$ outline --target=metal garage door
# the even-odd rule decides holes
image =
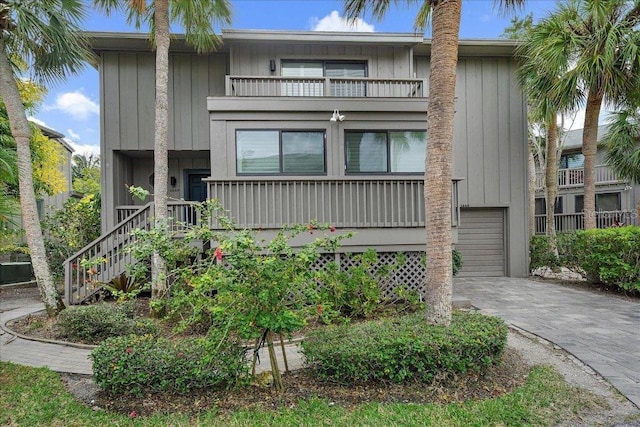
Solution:
[[[462,209],[461,214],[461,223],[458,229],[458,243],[455,248],[462,253],[463,261],[463,267],[459,273],[458,277],[501,276],[506,275],[505,266],[505,252],[504,209]]]

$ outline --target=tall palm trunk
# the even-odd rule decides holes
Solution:
[[[36,198],[33,185],[33,181],[30,142],[31,131],[24,111],[24,107],[18,91],[9,60],[6,54],[4,40],[0,36],[0,92],[4,101],[9,119],[11,131],[17,146],[17,158],[20,198],[23,223],[24,228],[38,287],[48,315],[53,316],[65,308],[64,304],[55,287],[46,258],[43,236],[37,211]]]
[[[535,195],[537,183],[536,176],[535,158],[534,157],[533,148],[530,144],[527,150],[528,156],[528,207],[529,219],[528,223],[529,233],[529,238],[535,235],[536,229],[535,206]]]
[[[155,225],[161,227],[166,226],[168,218],[167,196],[168,188],[168,83],[169,45],[170,47],[168,0],[155,0],[155,23],[156,68],[155,132],[154,149],[154,191],[155,213]],[[152,265],[152,299],[163,299],[167,293],[166,262],[157,251],[153,256]]]
[[[436,324],[449,325],[451,321],[452,287],[453,282],[451,254],[452,244],[451,217],[452,165],[456,74],[458,54],[458,39],[461,11],[461,0],[441,0],[433,2],[432,23],[431,69],[429,80],[429,99],[427,115],[427,131],[428,139],[425,164],[425,200],[427,248],[426,322]]]
[[[583,139],[584,171],[584,229],[591,229],[596,228],[595,195],[596,179],[595,168],[597,148],[597,143],[598,121],[603,99],[602,91],[597,88],[589,90],[585,113],[585,119],[583,131]]]
[[[558,135],[558,128],[555,113],[547,124],[546,153],[546,166],[545,181],[546,187],[545,191],[546,203],[546,233],[551,251],[557,259],[558,253],[556,241],[555,217],[555,206],[557,193],[558,179],[558,161],[557,157]]]

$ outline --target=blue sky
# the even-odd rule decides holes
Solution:
[[[342,16],[343,2],[326,0],[231,0],[233,7],[233,22],[230,28],[239,29],[258,29],[328,31],[412,32],[417,6],[394,6],[382,21],[377,21],[368,16],[356,23],[355,29],[348,26]],[[47,96],[41,108],[32,119],[65,134],[78,153],[99,152],[99,98],[97,70],[88,66],[79,74],[68,78],[65,82],[49,88]],[[495,7],[492,0],[464,0],[460,34],[460,38],[498,38],[509,24],[511,15],[506,15]],[[134,32],[136,28],[127,24],[124,16],[118,14],[107,17],[91,8],[83,28],[89,31],[113,31]],[[555,1],[529,0],[525,8],[516,13],[522,17],[531,11],[536,21],[554,9]],[[180,28],[172,28],[176,32],[180,32]]]

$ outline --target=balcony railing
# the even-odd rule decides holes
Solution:
[[[561,188],[580,187],[584,185],[584,168],[570,168],[568,169],[559,169],[558,174],[558,187]],[[605,165],[596,165],[596,184],[601,185],[622,183],[626,181],[619,178],[615,172]],[[543,174],[537,171],[536,176],[536,190],[542,190],[545,178]]]
[[[169,227],[172,231],[179,232],[184,231],[186,226],[198,224],[200,220],[200,215],[195,206],[196,202],[182,201],[170,201],[168,204],[168,218],[170,218]],[[140,209],[140,206],[134,205],[121,205],[116,207],[116,215],[118,223],[125,220]]]
[[[256,76],[226,76],[226,95],[238,97],[371,97],[394,98],[426,98],[425,81],[421,79],[393,79],[330,77],[308,78],[304,77]]]
[[[315,178],[306,179],[291,179],[283,180],[266,178],[210,180],[208,184],[210,198],[216,198],[239,226],[248,228],[277,229],[284,225],[306,223],[313,220],[343,228],[415,228],[424,226],[424,179],[361,179],[353,178],[345,179]],[[454,226],[458,224],[457,181],[453,181],[453,191],[452,222]],[[219,227],[214,223],[213,228]]]
[[[630,211],[602,211],[596,213],[596,224],[598,228],[605,228],[620,225],[628,225],[633,224],[634,216],[634,212]],[[576,231],[584,229],[584,213],[571,213],[569,214],[555,214],[554,217],[556,232]],[[535,230],[536,234],[546,234],[546,215],[535,215]]]

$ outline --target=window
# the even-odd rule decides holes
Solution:
[[[535,198],[535,215],[546,215],[546,202],[545,198]],[[554,214],[563,214],[563,199],[561,196],[557,196],[554,208]]]
[[[269,130],[237,130],[236,135],[236,152],[237,174],[297,174],[301,175],[316,174],[322,174],[326,173],[325,162],[325,136],[324,131],[291,131]]]
[[[560,163],[559,167],[562,169],[573,168],[584,168],[584,155],[581,153],[574,153],[572,154],[563,154],[560,159]]]
[[[359,97],[366,96],[366,87],[364,81],[340,80],[340,78],[365,78],[367,75],[366,62],[332,61],[283,61],[280,74],[284,77],[295,77],[294,81],[286,81],[282,83],[282,95],[287,96],[324,96],[324,77],[332,78],[327,96],[352,97]]]
[[[359,131],[359,132],[345,132],[346,168],[346,173],[424,173],[424,163],[426,139],[426,132],[422,131]]]
[[[595,207],[595,211],[614,211],[621,210],[621,194],[618,192],[614,193],[604,193],[596,194]],[[580,212],[584,211],[584,195],[575,195],[575,212]]]

